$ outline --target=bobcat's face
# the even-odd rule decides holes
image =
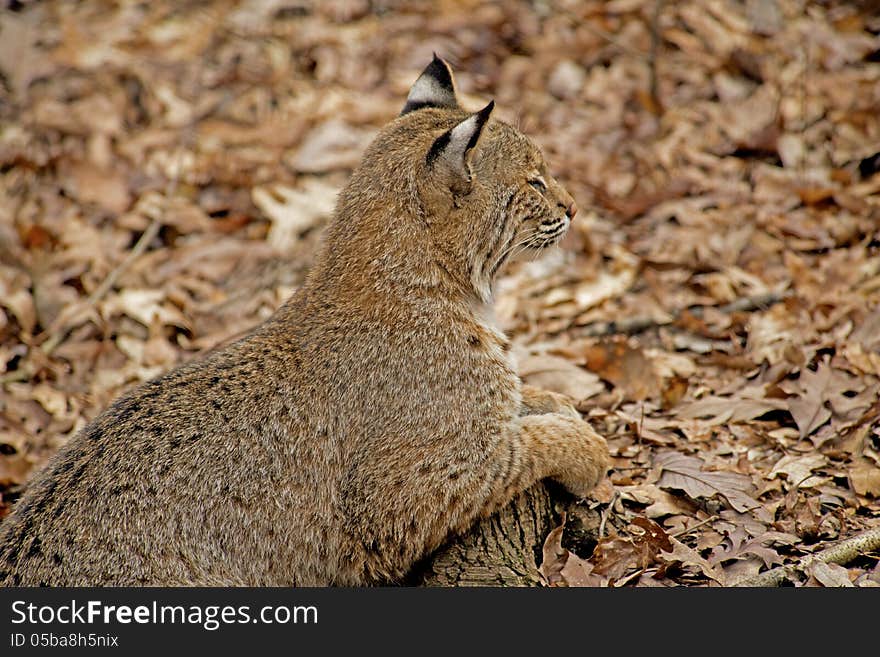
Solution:
[[[462,270],[477,295],[489,302],[493,282],[505,265],[522,253],[536,252],[556,244],[566,232],[577,210],[574,200],[550,174],[541,152],[530,140],[511,125],[489,119],[495,103],[474,114],[462,110],[456,97],[452,73],[445,61],[436,57],[412,86],[400,119],[394,124],[395,142],[399,142],[401,133],[421,160],[414,164],[415,185],[425,220],[431,231],[435,248],[448,262],[443,266]]]
[[[400,117],[387,126],[370,146],[343,197],[347,215],[372,216],[382,207],[388,222],[371,228],[386,233],[386,243],[398,244],[401,249],[418,248],[461,287],[469,290],[486,303],[491,301],[492,284],[505,265],[522,253],[534,253],[556,244],[566,232],[577,210],[574,200],[550,174],[539,148],[513,126],[490,118],[494,101],[475,114],[462,109],[456,96],[452,73],[448,65],[436,56],[413,85]],[[420,233],[413,246],[404,238],[415,230]]]
[[[574,200],[550,174],[541,152],[529,139],[507,124],[499,123],[488,126],[487,142],[483,147],[475,164],[475,176],[482,177],[484,185],[494,189],[489,215],[490,230],[483,254],[481,271],[491,282],[507,263],[521,254],[544,249],[557,243],[567,231],[577,210]],[[474,265],[480,266],[478,254]]]

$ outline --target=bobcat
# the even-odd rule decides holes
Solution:
[[[399,582],[417,561],[542,478],[555,478],[576,495],[586,495],[610,466],[606,444],[560,395],[524,386],[515,373],[505,336],[492,324],[492,282],[519,251],[537,252],[559,242],[576,211],[574,200],[549,174],[539,149],[511,125],[492,119],[493,102],[474,114],[460,108],[449,64],[435,56],[410,90],[403,112],[378,134],[341,194],[318,257],[303,286],[269,319],[238,342],[150,381],[119,399],[65,445],[36,477],[0,528],[0,582],[9,585],[363,585]]]

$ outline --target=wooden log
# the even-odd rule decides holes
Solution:
[[[432,586],[487,586],[526,587],[542,585],[539,570],[544,542],[548,534],[562,523],[562,512],[569,516],[563,541],[570,549],[591,551],[595,541],[600,518],[598,513],[580,505],[557,484],[541,482],[522,493],[497,513],[477,523],[470,531],[453,539],[414,569],[407,583],[411,585]]]

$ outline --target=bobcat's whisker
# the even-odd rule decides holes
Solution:
[[[532,238],[532,236],[526,236],[519,241],[508,245],[494,261],[490,271],[490,278],[494,278],[498,271],[505,261],[509,260],[512,252],[518,247],[526,245]]]

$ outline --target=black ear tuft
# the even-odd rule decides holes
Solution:
[[[466,151],[469,151],[475,147],[484,127],[491,115],[495,104],[493,99],[481,110],[475,114],[477,126],[466,146]]]
[[[454,80],[451,69],[445,61],[434,54],[434,58],[411,87],[406,103],[402,111],[401,115],[426,107],[445,108],[458,108],[459,106],[456,96]]]

